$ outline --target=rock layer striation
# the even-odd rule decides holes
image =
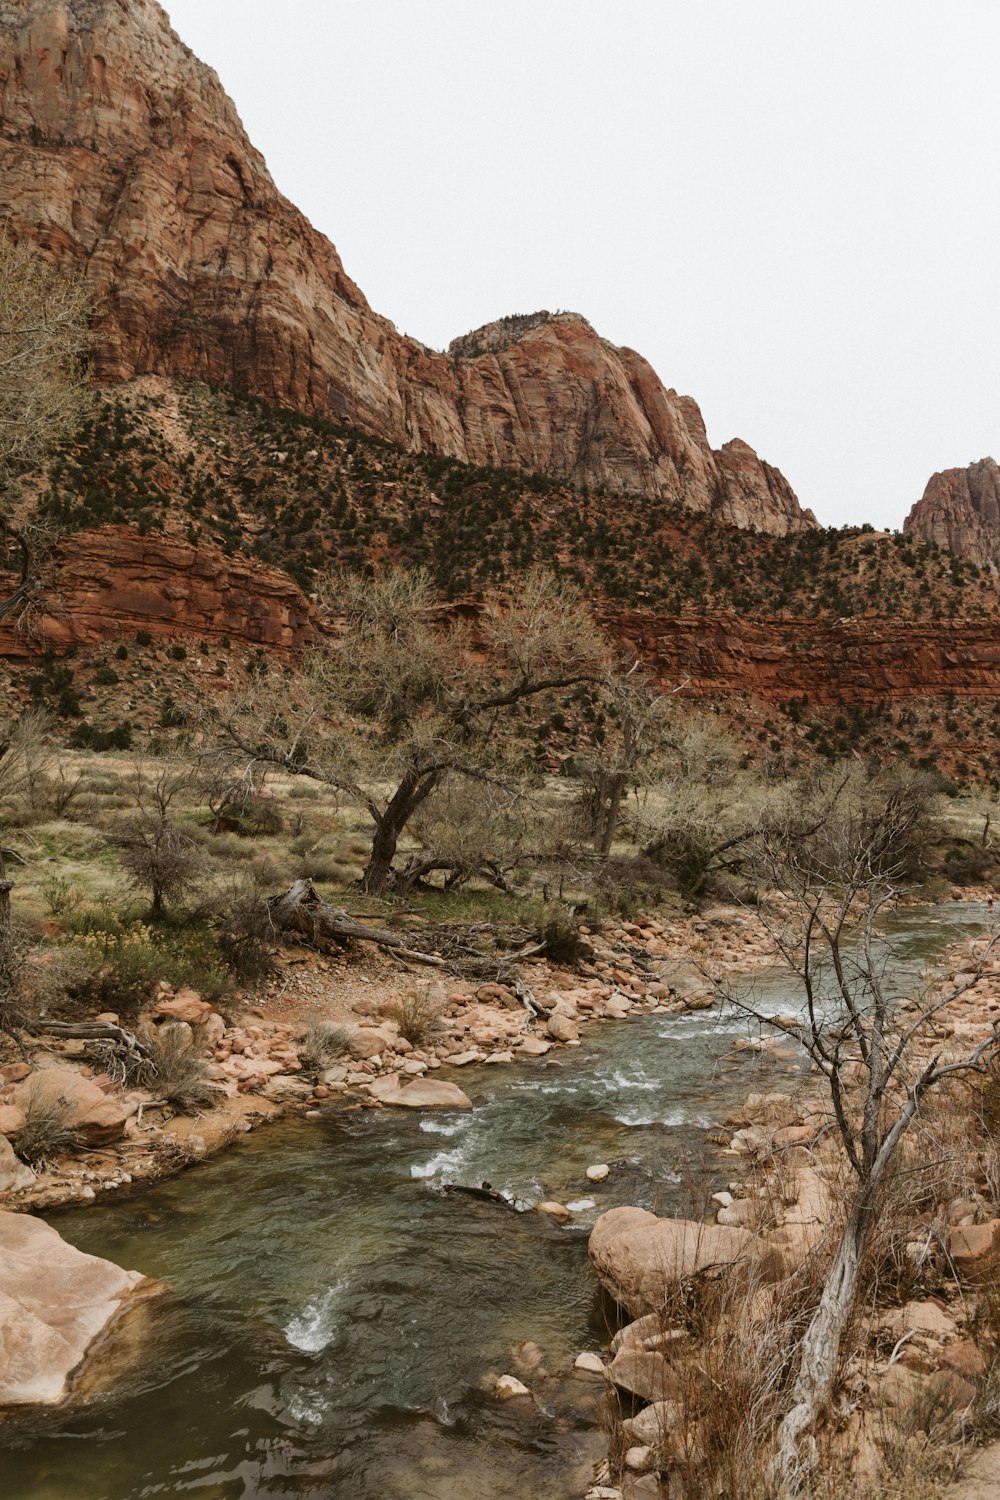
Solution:
[[[778,535],[816,524],[782,476],[738,439],[713,452],[696,402],[665,387],[642,356],[604,341],[583,317],[567,313],[505,318],[458,340],[443,354],[402,336],[370,307],[330,242],[278,191],[216,75],[183,46],[156,0],[0,0],[0,213],[17,234],[57,263],[84,273],[100,299],[94,372],[105,381],[153,372],[228,384],[420,450],[445,454],[475,464],[534,470],[615,493],[661,497]]]

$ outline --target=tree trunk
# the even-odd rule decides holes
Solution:
[[[873,1217],[878,1181],[870,1179],[858,1187],[831,1269],[824,1283],[821,1299],[802,1341],[799,1368],[793,1392],[793,1405],[780,1424],[772,1474],[782,1495],[800,1494],[805,1478],[816,1463],[815,1427],[828,1408],[838,1372],[841,1340],[853,1308],[860,1265]]]
[[[367,894],[378,897],[383,896],[389,882],[399,839],[410,818],[438,783],[441,771],[426,772],[409,772],[401,781],[384,812],[377,821],[368,861],[361,880],[361,890]]]
[[[615,776],[612,780],[600,843],[599,854],[605,859],[609,856],[617,828],[625,783],[623,776]]]

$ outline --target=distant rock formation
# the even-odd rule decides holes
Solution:
[[[904,532],[949,550],[962,558],[995,572],[1000,572],[1000,467],[992,457],[986,457],[964,469],[956,468],[934,474],[928,482],[922,498],[914,505],[904,523]]]
[[[345,271],[335,248],[278,191],[216,76],[182,44],[156,0],[0,0],[0,215],[50,259],[85,272],[101,299],[94,373],[105,381],[150,372],[224,383],[420,450],[449,455],[471,463],[537,470],[581,486],[658,497],[777,535],[816,525],[783,477],[741,441],[711,450],[697,403],[666,388],[642,356],[603,341],[584,318],[568,313],[503,319],[454,342],[448,353],[430,351],[375,313]]]

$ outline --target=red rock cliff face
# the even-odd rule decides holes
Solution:
[[[914,505],[904,523],[904,531],[924,541],[929,541],[994,572],[1000,572],[1000,468],[994,459],[987,457],[963,469],[952,469],[934,474],[928,482],[921,500]]]
[[[179,539],[140,534],[129,529],[109,526],[75,534],[62,542],[56,554],[53,586],[47,602],[48,608],[31,635],[22,634],[12,620],[0,624],[0,656],[9,660],[33,658],[48,646],[59,650],[71,644],[92,645],[129,636],[142,629],[169,642],[188,637],[218,642],[224,637],[289,655],[303,651],[315,638],[315,617],[310,605],[292,579],[278,570],[243,559],[227,558],[217,547],[195,546]]]
[[[736,693],[773,703],[806,694],[815,706],[868,704],[955,693],[962,698],[993,698],[1000,694],[1000,638],[994,623],[963,620],[941,625],[862,618],[855,620],[773,620],[717,614],[669,619],[636,610],[606,615],[607,626],[626,649],[645,661],[667,687],[684,683],[685,696],[698,697]]]
[[[444,453],[468,462],[531,469],[619,493],[658,496],[777,534],[816,524],[781,475],[740,441],[713,452],[696,402],[666,389],[641,356],[603,341],[583,318],[568,314],[501,320],[437,353],[399,335],[391,323],[375,314],[344,270],[335,248],[278,192],[215,74],[183,47],[156,0],[0,0],[0,211],[21,235],[58,262],[84,271],[101,297],[95,372],[104,380],[148,372],[206,378],[341,421],[414,449]]]

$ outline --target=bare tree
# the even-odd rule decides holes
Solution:
[[[618,827],[623,801],[629,793],[652,781],[662,769],[662,757],[670,745],[673,710],[672,696],[681,690],[676,686],[669,695],[662,693],[637,661],[626,667],[616,665],[608,671],[601,685],[603,699],[609,705],[615,722],[612,732],[601,745],[595,745],[580,763],[584,803],[593,832],[595,850],[604,860],[609,856]]]
[[[250,756],[332,785],[367,810],[373,825],[371,849],[361,884],[368,893],[382,895],[390,879],[400,838],[415,815],[446,777],[462,777],[484,785],[494,774],[506,775],[511,746],[530,727],[514,715],[541,696],[593,678],[603,670],[606,646],[579,592],[538,570],[519,580],[513,596],[493,595],[472,623],[441,605],[426,573],[389,570],[373,581],[343,576],[326,582],[322,598],[340,626],[298,679],[256,686],[230,707],[225,724],[228,740]]]
[[[779,954],[798,979],[803,997],[801,1020],[791,1031],[828,1081],[833,1110],[854,1183],[839,1241],[816,1308],[800,1345],[792,1406],[779,1427],[772,1477],[781,1494],[799,1494],[816,1459],[815,1427],[829,1409],[837,1378],[842,1337],[855,1303],[860,1268],[889,1168],[902,1139],[918,1117],[926,1094],[954,1075],[984,1071],[1000,1044],[1000,1021],[977,1045],[961,1052],[947,1051],[936,1028],[951,1006],[992,969],[1000,934],[988,942],[973,971],[916,997],[899,993],[893,981],[891,946],[878,936],[877,921],[896,902],[916,863],[927,817],[929,789],[926,780],[908,773],[854,767],[826,776],[806,788],[756,841],[758,876],[773,895],[761,908]],[[768,1019],[740,1001],[762,1023]]]
[[[88,316],[91,310],[91,295],[82,282],[46,264],[34,249],[18,245],[0,232],[0,554],[5,552],[20,574],[18,585],[6,598],[0,598],[0,619],[27,607],[39,591],[37,528],[15,516],[18,485],[23,476],[43,463],[54,446],[75,425],[85,393],[82,362],[89,340]]]
[[[151,899],[150,916],[161,917],[168,902],[194,886],[202,860],[199,844],[176,822],[177,807],[196,787],[196,775],[190,770],[163,769],[152,781],[148,781],[139,767],[132,777],[129,789],[137,810],[132,814],[118,819],[108,836],[108,845],[116,850],[129,883],[134,889],[148,892]]]
[[[690,897],[702,896],[713,872],[731,871],[745,863],[752,840],[782,806],[787,790],[781,783],[767,783],[753,767],[742,765],[742,751],[715,715],[701,710],[681,709],[679,704],[668,725],[658,776],[651,778],[640,803],[627,819],[630,833],[642,848],[643,854],[666,870],[681,891]]]

